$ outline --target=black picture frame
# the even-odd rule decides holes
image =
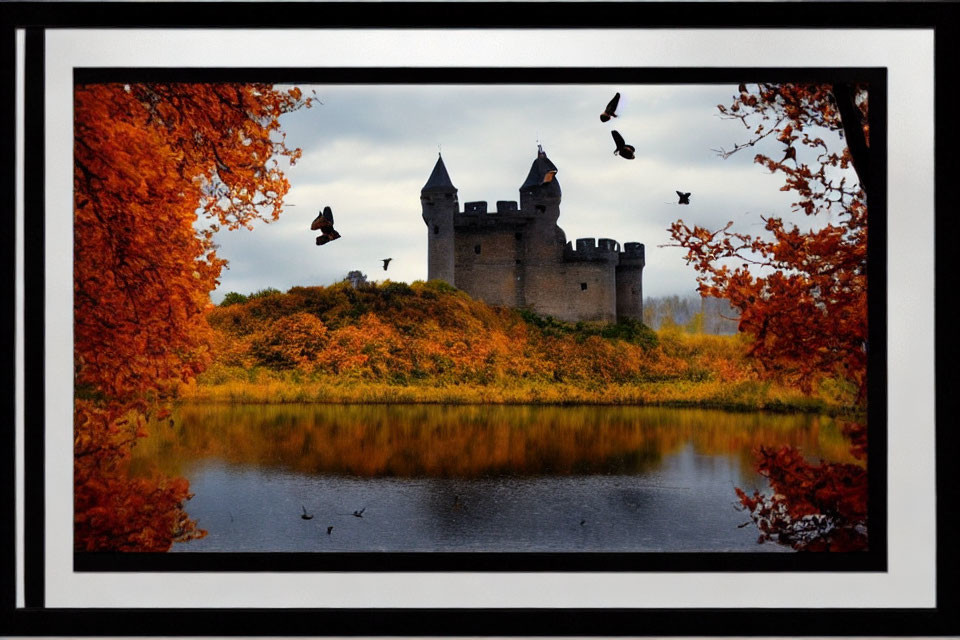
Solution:
[[[24,444],[26,475],[26,607],[16,607],[16,539],[11,517],[0,531],[0,548],[5,550],[0,601],[0,631],[5,635],[452,635],[812,635],[949,635],[958,631],[957,616],[950,607],[956,584],[957,555],[944,544],[937,548],[937,607],[930,609],[576,609],[54,609],[43,606],[43,577],[30,569],[44,564],[43,438],[30,436]],[[654,3],[643,5],[642,16],[622,22],[623,10],[637,11],[637,5],[610,3],[523,4],[506,3],[452,4],[440,11],[430,3],[378,3],[376,13],[363,3],[327,4],[272,3],[266,20],[260,3],[120,3],[107,6],[95,3],[25,3],[3,7],[3,69],[14,68],[14,30],[26,28],[26,148],[24,166],[27,186],[43,185],[44,157],[38,141],[43,140],[42,82],[29,81],[43,66],[43,34],[46,29],[104,26],[224,27],[256,25],[260,27],[483,28],[704,28],[708,27],[829,28],[844,26],[936,29],[937,115],[936,173],[940,185],[957,165],[949,150],[957,138],[956,124],[949,120],[951,91],[939,87],[952,84],[958,58],[956,5],[912,3],[822,3],[799,23],[791,22],[785,5],[775,3],[719,4]],[[44,221],[41,214],[24,227],[24,401],[28,434],[43,429],[43,322],[44,261],[43,244]],[[943,391],[949,376],[944,358],[937,358],[937,540],[949,540],[955,520],[956,489],[949,483],[950,456],[956,452],[956,437],[945,424],[948,399]],[[75,556],[74,570],[148,571],[195,570],[239,571],[249,569],[220,554],[197,554],[178,567],[151,554],[133,555]],[[768,575],[774,585],[776,570],[885,570],[885,530],[871,555],[854,556],[846,566],[818,559],[765,560],[749,568]],[[5,423],[1,428],[4,479],[0,502],[4,514],[15,514],[14,364],[11,357],[3,402]],[[647,570],[736,570],[729,554],[698,554],[701,558],[659,553]],[[943,284],[955,277],[944,268],[945,243],[952,236],[945,190],[937,190],[937,303],[942,301]],[[12,167],[3,173],[8,274],[15,273],[15,175]],[[409,570],[418,559],[396,554],[394,565],[384,568],[379,557],[342,559],[347,563],[325,570]],[[519,571],[545,570],[558,561],[571,571],[597,571],[597,559],[554,558],[542,553]],[[884,516],[885,474],[871,469],[871,513]],[[81,72],[76,80],[121,79],[128,70],[103,68]],[[264,571],[283,570],[284,554],[260,554],[252,561]],[[885,417],[871,412],[871,459],[884,459],[887,453],[873,426]],[[43,211],[43,189],[27,188],[23,202],[27,211]],[[871,371],[871,385],[883,384],[886,354],[877,348]],[[15,89],[2,100],[3,120],[14,133]],[[948,335],[944,305],[936,304],[938,353]],[[474,570],[478,567],[439,557],[433,570]],[[225,70],[192,70],[189,78],[224,78]],[[871,333],[882,346],[885,324],[871,317]],[[136,79],[164,77],[170,70],[136,70]],[[886,246],[886,233],[871,230],[871,245]],[[842,70],[868,74],[875,82],[886,76],[878,69]],[[3,279],[5,300],[14,300],[14,281]],[[392,72],[399,81],[425,81],[422,68],[407,78]],[[264,69],[230,70],[249,81]],[[871,285],[885,282],[884,268],[871,272]],[[679,75],[694,83],[701,71],[685,68]],[[12,330],[4,333],[8,354],[16,347]],[[871,286],[871,306],[886,306],[873,296],[885,289]],[[714,81],[723,74],[712,69],[701,76]],[[509,571],[512,558],[501,558],[500,570]],[[276,81],[281,70],[273,69],[264,76]],[[690,16],[690,7],[696,7],[696,20],[679,20]],[[376,79],[378,71],[371,68],[364,77]],[[443,68],[436,68],[432,77],[443,78]],[[676,80],[676,68],[663,72]],[[612,565],[622,558],[607,558]]]

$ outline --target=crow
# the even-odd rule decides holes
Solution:
[[[392,258],[385,258],[387,259],[382,259],[383,265],[383,269],[385,272],[388,268],[389,263],[391,262]]]
[[[323,245],[329,242],[337,239],[341,237],[339,233],[333,228],[334,220],[331,208],[327,205],[323,210],[314,220],[311,224],[311,230],[321,230],[323,234],[316,238],[316,245]]]
[[[616,146],[615,155],[619,154],[623,159],[634,159],[635,147],[626,144],[622,136],[615,130],[611,131]]]
[[[692,193],[688,192],[684,193],[685,192],[676,191],[679,197],[678,204],[684,205],[685,204],[690,204],[689,199]]]
[[[621,93],[617,92],[612,100],[609,102],[604,111],[600,116],[600,120],[603,122],[609,121],[611,117],[618,117],[615,112],[617,108]]]
[[[313,515],[308,514],[306,511],[305,506],[302,505],[302,508],[303,512],[301,516],[301,518],[305,520],[309,520],[313,518]]]

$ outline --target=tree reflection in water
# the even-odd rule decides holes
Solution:
[[[798,447],[813,459],[854,462],[833,418],[805,414],[735,413],[719,411],[652,407],[594,406],[428,405],[188,405],[180,408],[173,427],[159,426],[136,447],[135,456],[140,468],[156,465],[173,474],[185,463],[206,459],[307,473],[375,477],[473,478],[499,476],[573,475],[638,473],[658,464],[662,457],[690,443],[698,454],[736,456],[742,468],[752,467],[752,450],[759,445]]]

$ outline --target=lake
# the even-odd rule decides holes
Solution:
[[[799,446],[811,460],[854,462],[836,422],[830,417],[647,407],[595,406],[410,405],[186,405],[179,409],[172,426],[161,426],[135,448],[134,472],[147,473],[151,467],[188,478],[194,495],[185,509],[209,535],[202,539],[175,545],[173,551],[337,551],[491,551],[640,552],[663,551],[786,551],[776,544],[757,545],[757,531],[738,506],[734,488],[767,490],[766,480],[753,469],[753,450],[759,446]]]

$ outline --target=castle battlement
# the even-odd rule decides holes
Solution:
[[[580,238],[574,242],[567,242],[564,232],[557,224],[561,194],[556,167],[538,146],[538,153],[520,190],[520,201],[497,200],[495,211],[489,211],[487,201],[465,202],[460,212],[457,192],[440,157],[421,193],[422,214],[428,230],[428,279],[440,279],[490,304],[525,308],[566,321],[612,321],[629,318],[642,320],[642,270],[645,264],[644,245],[638,242],[620,243],[610,238]]]

